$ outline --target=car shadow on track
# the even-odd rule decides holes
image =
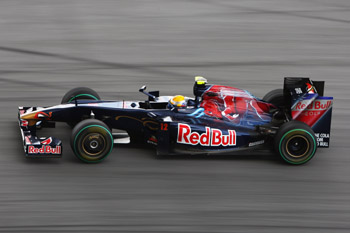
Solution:
[[[224,160],[231,161],[250,161],[248,160],[254,161],[271,162],[276,164],[281,163],[281,161],[276,155],[269,153],[271,154],[246,154],[241,153],[237,154],[215,154],[205,155],[207,154],[193,155],[184,154],[167,156],[157,159],[164,160],[216,160],[220,161]]]
[[[146,153],[140,153],[143,157],[147,156],[151,159],[155,159],[160,161],[183,160],[216,160],[221,161],[219,160],[238,161],[250,161],[248,160],[256,161],[260,161],[278,164],[284,164],[282,160],[271,150],[266,149],[262,150],[252,151],[243,151],[227,153],[211,154],[197,154],[193,155],[189,154],[179,154],[173,155],[157,156],[155,148],[150,147],[152,146],[141,144],[125,144],[121,145],[118,145],[118,147],[126,149],[129,148],[133,150],[138,150]]]

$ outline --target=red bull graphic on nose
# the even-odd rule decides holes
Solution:
[[[197,145],[199,144],[203,146],[235,146],[236,144],[236,131],[234,130],[228,130],[228,134],[224,135],[220,129],[211,128],[209,127],[205,127],[205,132],[201,134],[197,132],[192,132],[190,125],[178,123],[178,130],[177,143],[183,144],[194,145],[192,146]]]

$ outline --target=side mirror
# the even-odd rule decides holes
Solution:
[[[146,85],[142,86],[139,90],[139,92],[140,92],[148,96],[150,101],[151,99],[152,101],[158,99],[156,98],[158,97],[153,94],[157,94],[157,92],[153,92],[149,93],[145,91],[146,89]],[[158,96],[159,96],[159,92],[158,91]]]
[[[139,92],[144,92],[146,90],[147,86],[146,85],[142,86],[139,90]]]

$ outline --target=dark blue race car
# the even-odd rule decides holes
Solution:
[[[62,141],[53,137],[39,137],[36,132],[43,127],[55,127],[55,122],[65,122],[72,127],[71,146],[74,153],[80,160],[90,163],[102,162],[112,151],[114,144],[119,142],[144,143],[155,146],[157,157],[178,154],[207,154],[242,150],[255,149],[262,147],[274,147],[275,151],[287,162],[291,164],[303,164],[310,160],[315,154],[317,147],[329,147],[330,129],[333,97],[323,97],[324,81],[312,81],[308,78],[285,78],[283,89],[274,90],[266,94],[263,99],[256,98],[247,91],[233,87],[207,84],[207,80],[202,77],[196,77],[193,89],[195,97],[175,96],[160,96],[158,91],[146,92],[146,86],[142,87],[139,91],[147,95],[149,99],[142,101],[111,101],[101,100],[99,95],[92,89],[84,87],[74,88],[65,94],[60,104],[50,107],[19,107],[19,121],[26,157],[62,157]],[[112,133],[113,128],[124,131],[125,138],[121,137],[121,133]]]

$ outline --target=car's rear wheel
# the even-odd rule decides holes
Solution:
[[[101,121],[94,119],[88,119],[82,121],[75,126],[72,132],[71,141],[71,146],[77,158],[84,162],[89,163],[96,163],[100,162],[106,158],[111,152],[113,148],[113,142],[114,142],[112,134],[108,126]]]
[[[283,89],[276,89],[267,93],[263,98],[264,101],[272,104],[279,108],[282,108],[286,106],[285,102],[284,97]]]
[[[101,99],[97,92],[92,89],[85,87],[78,87],[73,89],[72,89],[65,94],[62,99],[61,103],[63,104],[72,102],[75,100],[99,100]],[[72,129],[79,121],[80,123],[81,119],[75,119],[74,118],[69,121],[67,121],[67,123]]]
[[[313,131],[309,126],[302,122],[296,121],[291,121],[282,125],[279,129],[274,139],[275,148],[276,152],[280,155],[282,159],[288,163],[297,165],[299,164],[303,164],[311,160],[315,153],[317,148],[317,144],[315,135]]]

